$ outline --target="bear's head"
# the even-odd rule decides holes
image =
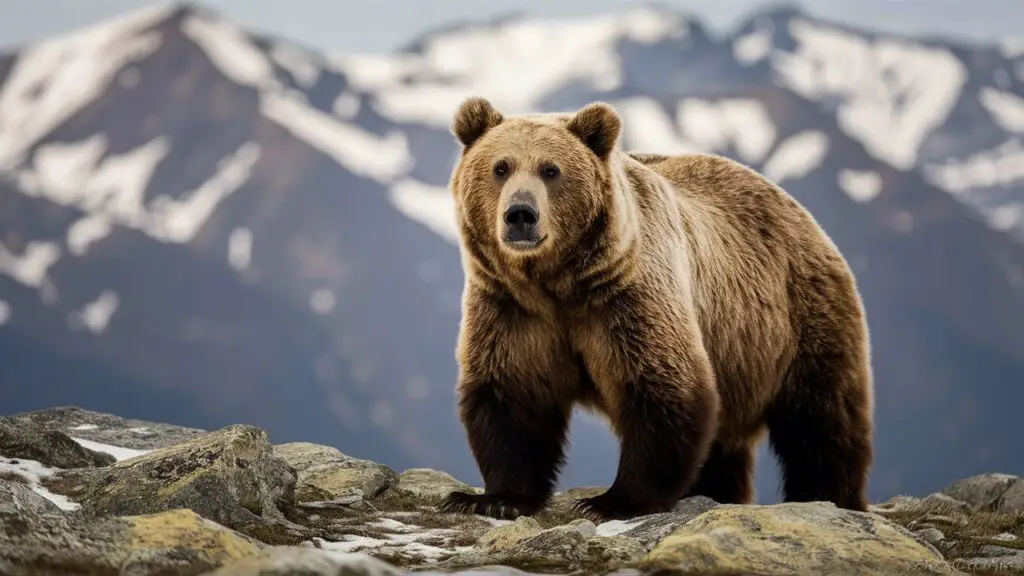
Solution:
[[[451,187],[464,242],[504,260],[523,261],[545,259],[551,262],[576,252],[592,233],[596,222],[606,214],[613,191],[613,174],[610,165],[612,155],[617,149],[621,125],[620,117],[608,103],[594,102],[570,114],[537,114],[505,117],[485,99],[475,97],[464,100],[455,115],[450,129],[462,146],[462,154],[452,176]]]

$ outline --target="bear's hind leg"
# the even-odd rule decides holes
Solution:
[[[795,361],[783,391],[767,414],[771,446],[780,461],[784,500],[793,502],[828,501],[841,508],[862,511],[867,509],[866,486],[873,455],[872,392],[866,359],[860,357],[863,353],[855,347],[818,347],[815,354],[800,353]]]
[[[716,441],[712,445],[707,458],[694,485],[687,492],[686,497],[703,496],[710,498],[721,504],[748,504],[753,500],[754,492],[753,484],[754,466],[754,443],[742,443],[735,446]]]
[[[477,385],[464,386],[460,402],[460,414],[466,429],[471,450],[477,462],[485,483],[485,494],[452,493],[438,506],[441,512],[472,513],[503,519],[513,519],[521,515],[532,515],[545,505],[554,488],[557,475],[564,461],[564,449],[572,406],[544,405],[535,397],[524,398],[514,394],[514,387],[503,387],[494,381]]]

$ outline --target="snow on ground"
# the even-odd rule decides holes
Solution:
[[[79,504],[74,502],[62,495],[56,494],[50,491],[41,484],[41,480],[49,477],[56,473],[59,469],[48,467],[34,460],[20,459],[12,459],[0,455],[0,473],[14,474],[20,477],[30,489],[57,505],[61,509],[70,511],[79,508]]]
[[[761,172],[769,179],[779,184],[788,179],[798,179],[803,177],[820,166],[826,155],[829,143],[828,138],[822,131],[808,130],[790,137],[781,143],[765,163]]]
[[[1011,92],[998,90],[990,87],[983,87],[979,94],[979,100],[1000,127],[1009,132],[1018,133],[1024,133],[1024,98]]]
[[[541,99],[555,89],[575,81],[587,82],[600,89],[613,90],[621,85],[622,73],[617,47],[623,39],[650,44],[666,39],[682,39],[688,32],[685,22],[673,13],[641,8],[625,12],[571,20],[551,19],[526,19],[509,21],[490,27],[467,28],[430,38],[426,41],[422,54],[374,55],[342,55],[334,60],[359,90],[377,92],[377,110],[395,121],[422,123],[446,129],[451,119],[451,113],[468,94],[477,94],[488,98],[507,115],[532,111]],[[402,79],[414,76],[415,83],[403,84]]]
[[[93,451],[102,452],[109,454],[119,461],[128,459],[145,454],[152,450],[140,450],[121,447],[111,445],[88,440],[71,436],[72,440],[84,447]]]
[[[794,19],[790,24],[790,31],[796,43],[795,51],[789,53],[777,52],[772,55],[772,61],[784,84],[803,96],[816,100],[832,95],[843,98],[838,110],[838,122],[845,132],[862,143],[870,154],[898,168],[907,169],[914,165],[924,138],[947,119],[959,96],[967,75],[965,67],[949,50],[888,38],[870,39],[831,27],[816,24],[803,19]]]
[[[610,520],[597,525],[597,536],[616,536],[632,529],[644,523],[646,520],[631,521],[617,520]]]
[[[838,171],[837,178],[840,188],[854,200],[858,202],[867,202],[878,196],[882,190],[882,180],[880,175],[875,171],[870,170],[862,171],[847,169],[842,169]]]
[[[262,115],[279,124],[304,141],[333,159],[350,172],[385,183],[389,182],[408,171],[413,166],[413,160],[405,134],[396,130],[380,137],[356,125],[340,122],[335,118],[295,99],[271,93],[263,93],[260,103]]]
[[[423,224],[450,243],[458,245],[459,235],[453,196],[447,187],[433,186],[408,178],[392,184],[390,191],[389,198],[394,206],[406,216]]]
[[[167,14],[172,7],[168,5],[141,10],[124,17],[88,27],[77,33],[31,45],[21,52],[0,90],[0,169],[10,169],[20,161],[22,154],[48,133],[103,94],[122,68],[151,54],[160,46],[160,35],[156,32],[141,33]]]

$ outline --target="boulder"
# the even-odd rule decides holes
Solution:
[[[112,455],[87,449],[66,434],[56,430],[43,430],[27,427],[16,427],[8,424],[0,423],[0,456],[11,458],[33,460],[50,467],[61,468],[78,468],[104,466],[114,463],[115,459]]]
[[[297,474],[295,497],[296,503],[332,503],[349,504],[364,500],[375,499],[398,482],[399,476],[387,466],[366,460],[349,457],[332,447],[302,442],[296,442],[274,446],[274,453],[295,470]]]

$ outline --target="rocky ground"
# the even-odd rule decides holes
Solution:
[[[381,575],[418,573],[788,575],[831,574],[1024,574],[1024,479],[998,474],[967,478],[925,498],[896,497],[863,514],[845,511],[825,503],[731,506],[698,497],[683,500],[669,513],[598,524],[577,517],[568,506],[571,499],[602,488],[579,488],[560,493],[543,513],[510,521],[436,512],[436,503],[452,489],[477,490],[438,470],[414,469],[397,473],[384,465],[348,456],[333,447],[306,443],[272,444],[263,430],[242,424],[211,432],[119,418],[69,407],[0,418],[0,574],[84,574],[159,575],[228,574]]]

